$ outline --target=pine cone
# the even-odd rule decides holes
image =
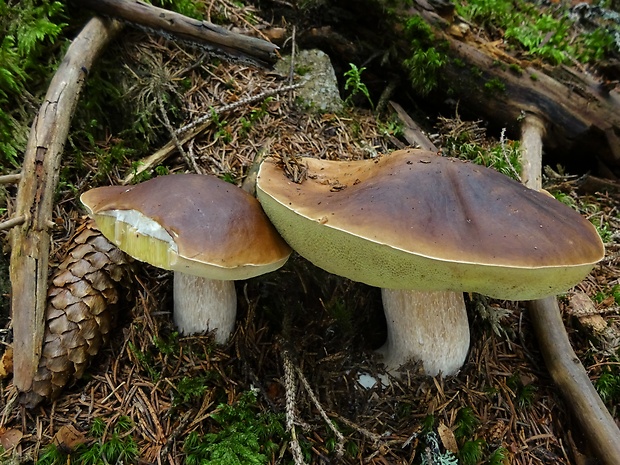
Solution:
[[[64,387],[82,376],[90,361],[107,341],[115,320],[117,306],[127,292],[123,293],[130,280],[130,258],[108,241],[98,230],[92,221],[87,221],[68,244],[67,256],[51,276],[48,291],[48,303],[46,311],[46,325],[38,370],[34,377],[32,391],[21,393],[21,402],[31,409],[42,401],[56,398]]]

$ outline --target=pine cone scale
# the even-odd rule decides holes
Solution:
[[[76,234],[66,246],[66,257],[51,276],[48,292],[48,304],[46,312],[46,327],[38,370],[34,377],[31,391],[21,393],[21,402],[28,407],[34,407],[43,400],[56,398],[65,386],[81,377],[92,358],[107,341],[115,319],[116,306],[127,291],[120,286],[130,284],[130,259],[112,244],[97,230],[92,221],[88,221],[79,228]]]

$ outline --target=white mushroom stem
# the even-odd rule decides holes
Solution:
[[[227,343],[234,328],[236,316],[237,300],[234,281],[226,281],[216,280],[175,272],[174,276],[173,295],[174,308],[173,313],[173,320],[179,332],[184,335],[188,335],[205,333],[207,328],[215,333],[215,341],[219,344]]]
[[[462,293],[446,291],[425,292],[404,290],[382,289],[382,299],[387,322],[387,343],[378,351],[384,355],[384,363],[388,371],[394,371],[410,360],[422,362],[425,373],[430,376],[435,376],[441,373],[445,376],[456,374],[464,363],[469,349],[470,339],[469,325],[464,300]]]

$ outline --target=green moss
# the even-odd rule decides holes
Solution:
[[[85,465],[97,465],[103,463],[135,463],[139,456],[139,450],[136,442],[131,433],[134,427],[133,423],[128,416],[120,416],[112,425],[107,426],[103,420],[95,418],[87,435],[90,441],[77,447],[75,451],[69,453],[59,448],[53,443],[47,446],[42,452],[37,462],[40,465],[63,465],[67,463],[77,463]]]
[[[235,465],[265,465],[269,463],[285,438],[285,432],[282,415],[258,411],[256,394],[250,391],[243,394],[234,405],[220,404],[211,416],[214,423],[212,432],[201,434],[197,432],[190,433],[184,443],[183,448],[186,455],[185,464],[190,465],[196,465],[204,463]]]
[[[46,83],[55,70],[63,47],[51,47],[61,36],[66,26],[64,11],[65,7],[64,2],[58,1],[26,0],[8,3],[4,0],[0,0],[0,86],[0,167],[3,171],[20,165],[20,155],[24,151],[33,112],[33,107],[27,96],[32,95],[37,96],[44,92]]]
[[[470,72],[472,75],[473,76],[477,78],[481,78],[483,75],[483,73],[481,69],[477,67],[473,66],[470,68]]]
[[[458,453],[458,457],[460,465],[476,465],[481,462],[484,456],[486,448],[486,442],[482,439],[467,440],[460,448]]]
[[[467,19],[480,25],[495,37],[502,36],[510,46],[517,48],[533,58],[540,58],[554,65],[561,64],[576,59],[584,63],[600,60],[610,56],[618,49],[613,37],[620,32],[616,25],[607,29],[599,28],[591,32],[586,31],[576,26],[570,16],[570,11],[567,6],[558,5],[548,9],[523,0],[470,0],[466,2],[462,1],[457,3],[457,12]]]
[[[503,81],[502,81],[498,78],[493,78],[484,83],[484,87],[485,91],[491,93],[503,93],[506,91],[506,87]]]
[[[446,44],[437,45],[436,40],[431,28],[421,17],[414,15],[408,19],[405,25],[405,35],[410,44],[412,55],[402,62],[407,70],[413,88],[421,94],[426,95],[436,88],[439,82],[440,72],[444,65],[448,62],[448,58],[442,49]]]
[[[521,75],[523,74],[523,70],[519,65],[512,63],[514,64],[510,64],[509,67],[510,71],[514,73],[514,74]]]

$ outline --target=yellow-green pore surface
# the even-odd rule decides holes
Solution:
[[[273,227],[255,199],[244,191],[213,176],[189,174],[178,174],[158,177],[134,186],[112,186],[93,189],[83,194],[81,199],[103,234],[125,252],[137,259],[165,269],[221,280],[245,279],[275,270],[284,264],[290,254],[290,249]]]
[[[388,288],[469,291],[504,299],[523,300],[539,298],[563,292],[581,280],[604,255],[604,247],[594,227],[578,213],[547,195],[531,190],[495,171],[469,163],[418,150],[402,150],[377,159],[348,162],[303,158],[301,162],[307,165],[308,178],[300,184],[292,183],[272,158],[262,164],[257,183],[258,198],[267,214],[285,240],[301,255],[327,271],[375,286]]]

